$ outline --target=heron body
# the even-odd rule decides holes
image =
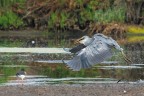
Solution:
[[[89,68],[98,63],[102,62],[107,59],[111,57],[112,57],[113,54],[112,49],[115,48],[121,51],[123,50],[118,44],[117,42],[110,37],[104,36],[106,35],[101,34],[97,33],[99,34],[96,34],[91,38],[87,36],[84,36],[76,41],[80,43],[81,44],[69,50],[71,52],[76,54],[76,55],[73,59],[66,63],[68,66],[69,67],[75,71],[79,71],[80,69],[85,68],[83,69]],[[84,47],[81,47],[82,46]]]

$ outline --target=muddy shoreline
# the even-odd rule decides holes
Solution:
[[[109,83],[104,83],[106,84],[51,84],[45,85],[47,84],[41,85],[28,85],[6,86],[0,86],[0,96],[144,96],[144,84],[140,83],[132,84],[125,83],[127,84],[122,83],[116,84],[118,83],[113,84]]]

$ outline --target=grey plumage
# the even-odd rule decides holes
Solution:
[[[73,59],[66,63],[71,69],[75,71],[79,71],[80,69],[85,68],[83,69],[89,68],[98,63],[102,62],[106,59],[112,57],[113,53],[111,49],[114,48],[115,48],[121,51],[123,50],[118,44],[117,42],[110,37],[104,36],[106,35],[101,34],[97,33],[99,34],[96,34],[91,38],[87,36],[82,37],[79,42],[82,44],[84,44],[86,47],[77,52],[76,51],[76,55]]]

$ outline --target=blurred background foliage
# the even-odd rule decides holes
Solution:
[[[0,0],[0,17],[1,15],[0,22],[0,29],[17,29],[25,27],[30,27],[38,29],[42,29],[55,30],[53,29],[60,30],[67,30],[76,29],[82,31],[94,31],[95,24],[104,24],[102,25],[109,23],[122,23],[139,24],[143,24],[144,22],[144,17],[143,19],[144,11],[144,1],[142,0],[134,1],[136,0]]]

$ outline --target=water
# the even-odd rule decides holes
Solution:
[[[126,63],[119,52],[115,52],[114,56],[112,58],[101,63],[96,65],[89,69],[85,69],[77,72],[74,72],[68,68],[67,67],[62,61],[61,59],[65,59],[65,63],[66,62],[72,58],[74,56],[71,54],[65,54],[59,53],[55,54],[51,53],[28,53],[30,52],[24,53],[1,53],[0,58],[0,81],[1,85],[17,85],[21,84],[15,75],[17,71],[18,71],[22,68],[24,68],[25,69],[27,73],[26,78],[23,83],[23,84],[27,85],[48,84],[79,84],[100,83],[117,83],[118,79],[122,81],[118,83],[123,83],[127,82],[132,83],[143,83],[144,77],[143,73],[144,71],[144,41],[140,39],[139,41],[138,37],[135,41],[130,39],[133,37],[129,37],[129,39],[121,40],[118,40],[118,41],[124,49],[125,52],[128,58],[132,60],[133,63],[129,64]]]

